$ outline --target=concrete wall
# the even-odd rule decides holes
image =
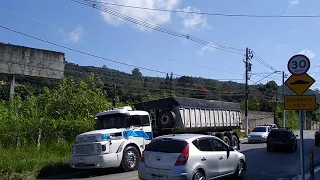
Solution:
[[[261,125],[270,123],[274,123],[274,116],[273,112],[269,112],[255,111],[249,111],[248,114],[249,124],[249,128],[253,128],[259,125]],[[245,113],[243,112],[241,112],[241,117],[242,124],[241,126],[243,130],[245,127]]]
[[[45,50],[7,44],[0,43],[0,73],[11,74],[18,74],[30,76],[34,76],[60,79],[64,74],[65,64],[65,60],[64,53],[57,52]]]

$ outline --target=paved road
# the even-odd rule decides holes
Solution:
[[[275,151],[268,153],[266,150],[266,143],[250,144],[246,142],[242,142],[241,149],[240,151],[245,154],[247,162],[246,180],[271,180],[280,178],[289,179],[289,177],[294,177],[295,175],[300,173],[300,146],[298,140],[298,150],[293,153],[279,152]],[[125,173],[119,171],[114,169],[110,169],[102,171],[92,172],[66,177],[61,177],[58,179],[66,179],[99,180],[138,180],[137,171]],[[315,162],[320,162],[320,148],[314,146],[314,131],[304,131],[305,155],[305,167],[307,171],[309,162],[308,153],[309,149],[315,149],[314,154]],[[299,132],[295,132],[295,134],[299,135]]]

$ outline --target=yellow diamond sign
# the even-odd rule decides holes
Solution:
[[[312,77],[307,74],[302,74],[304,75],[291,75],[287,80],[285,83],[290,89],[298,95],[301,95],[306,92],[305,91],[309,89],[309,88],[315,81]]]

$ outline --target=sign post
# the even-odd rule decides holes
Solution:
[[[304,55],[299,54],[290,58],[288,62],[288,71],[292,74],[285,83],[293,92],[298,95],[285,96],[284,103],[284,110],[299,110],[300,126],[300,151],[301,169],[301,173],[302,179],[305,179],[304,170],[304,147],[303,134],[304,126],[305,110],[316,110],[316,95],[303,95],[310,87],[315,81],[312,77],[307,74],[310,67],[310,60]]]

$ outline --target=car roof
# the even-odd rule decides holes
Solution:
[[[168,135],[159,136],[153,139],[156,139],[154,140],[159,139],[166,138],[170,138],[174,140],[181,140],[188,141],[192,141],[199,138],[206,137],[210,137],[217,138],[214,136],[199,134],[170,134]]]
[[[287,132],[291,132],[293,130],[287,129],[274,129],[270,131],[278,131]]]

